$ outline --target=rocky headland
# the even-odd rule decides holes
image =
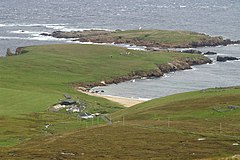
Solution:
[[[240,41],[233,41],[229,39],[224,39],[220,36],[214,37],[204,34],[200,33],[184,31],[175,31],[153,30],[134,30],[124,31],[118,30],[114,31],[96,30],[86,30],[84,31],[74,31],[68,32],[60,31],[56,31],[51,34],[47,34],[43,33],[42,35],[47,36],[51,36],[57,38],[74,38],[74,41],[86,42],[101,43],[129,44],[140,46],[145,46],[151,49],[152,47],[163,48],[193,48],[207,46],[229,45],[230,44],[240,44]]]
[[[152,50],[154,48],[164,49],[173,48],[192,48],[206,46],[211,46],[226,45],[231,44],[240,43],[240,41],[223,40],[223,37],[212,37],[208,35],[200,33],[184,31],[175,31],[153,30],[132,30],[126,31],[118,30],[114,31],[96,30],[87,30],[83,31],[74,31],[68,32],[60,31],[56,31],[51,34],[41,34],[47,36],[51,36],[57,38],[74,38],[74,41],[84,42],[101,43],[127,44],[141,46],[146,46],[148,50]],[[74,87],[84,90],[97,86],[100,86],[109,84],[118,83],[134,79],[145,77],[149,78],[152,77],[160,77],[167,73],[176,71],[180,70],[191,69],[191,65],[199,65],[213,62],[210,59],[204,56],[200,56],[201,58],[196,59],[186,58],[182,58],[174,61],[170,63],[162,64],[156,64],[157,69],[146,71],[134,71],[125,76],[117,77],[111,79],[107,79],[100,81],[102,82],[86,83],[74,84]],[[199,54],[203,54],[202,52],[195,50],[189,50],[184,53]],[[206,54],[212,54],[211,52]]]

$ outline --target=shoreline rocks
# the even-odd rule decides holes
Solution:
[[[15,54],[14,52],[13,54],[10,48],[7,48],[6,56],[13,56],[22,54],[23,48],[24,47],[20,47],[16,48]]]
[[[207,55],[216,55],[218,53],[209,51],[205,53],[202,54]]]
[[[100,82],[88,83],[73,84],[74,88],[80,89],[78,88],[84,88],[84,90],[89,90],[87,89],[92,88],[98,86],[104,86],[110,84],[116,84],[122,82],[128,81],[134,79],[141,79],[142,77],[151,78],[155,77],[156,78],[162,77],[165,73],[173,72],[181,70],[191,69],[191,66],[204,64],[211,63],[212,63],[212,60],[208,58],[203,56],[202,58],[197,59],[187,58],[174,61],[170,63],[164,64],[159,64],[157,65],[157,69],[153,70],[145,71],[134,71],[129,74],[124,76],[118,77],[112,79],[104,80],[105,83],[104,84]]]
[[[239,60],[240,59],[236,57],[226,56],[217,56],[217,61],[222,62],[231,61],[235,60]]]
[[[183,53],[197,54],[202,54],[202,52],[197,50],[189,49],[191,50],[186,50],[180,51]]]
[[[6,56],[13,56],[14,55],[9,47],[8,49],[7,47]]]
[[[52,36],[52,34],[44,33],[39,34],[42,36]]]

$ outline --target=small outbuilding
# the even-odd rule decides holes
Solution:
[[[64,105],[73,105],[77,103],[75,100],[67,99],[65,100],[63,100],[59,102],[59,104]]]

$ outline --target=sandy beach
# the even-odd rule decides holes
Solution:
[[[147,100],[143,100],[131,98],[120,97],[114,96],[102,95],[102,94],[87,92],[88,91],[77,90],[79,91],[86,94],[93,96],[101,97],[107,99],[118,103],[126,107],[130,107],[135,105],[138,104],[145,102]]]
[[[121,104],[126,107],[130,107],[140,103],[146,102],[143,100],[130,98],[118,97],[112,96],[108,96],[100,95],[100,97],[102,97],[112,101],[117,102],[120,104]]]

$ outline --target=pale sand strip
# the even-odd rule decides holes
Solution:
[[[119,97],[109,96],[99,95],[102,97],[112,101],[117,102],[122,105],[126,107],[130,107],[135,105],[138,104],[145,102],[146,101],[142,100],[130,98]]]
[[[131,98],[118,97],[112,96],[108,96],[95,93],[88,92],[80,90],[77,91],[79,91],[86,94],[93,96],[101,97],[107,99],[118,103],[126,107],[130,107],[135,105],[141,103],[145,102],[146,100],[135,99]]]

